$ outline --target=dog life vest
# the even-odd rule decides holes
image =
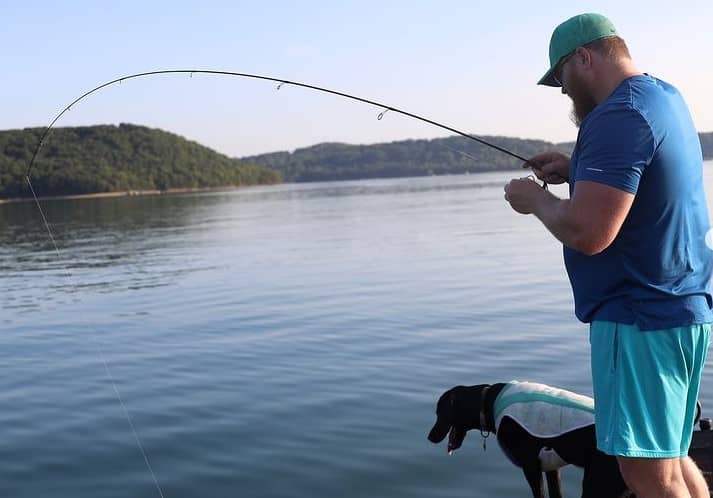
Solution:
[[[512,381],[505,386],[496,399],[493,407],[496,432],[505,416],[512,418],[529,433],[535,437],[546,438],[556,437],[567,432],[594,424],[594,402],[592,398],[542,384],[526,382]],[[544,448],[539,455],[543,471],[553,470],[567,464],[552,448]]]

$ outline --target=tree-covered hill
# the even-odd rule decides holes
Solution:
[[[246,157],[241,159],[251,163],[272,167],[281,172],[287,182],[328,181],[367,178],[417,176],[439,174],[471,173],[520,168],[522,162],[503,153],[463,137],[455,136],[428,140],[409,140],[369,145],[351,145],[339,143],[323,143],[289,152],[285,151]],[[544,150],[556,149],[570,153],[575,143],[552,143],[544,141],[497,136],[479,136],[484,140],[509,150],[523,157],[528,157]],[[701,133],[700,136],[705,159],[713,159],[713,133]]]
[[[283,180],[290,182],[328,181],[367,178],[415,176],[482,172],[520,168],[522,161],[469,139],[457,136],[427,140],[408,140],[368,145],[352,145],[337,143],[323,143],[289,152],[277,152],[235,159],[166,131],[128,124],[116,126],[105,125],[54,129],[46,140],[33,169],[32,182],[39,196],[51,196],[130,191],[137,190],[164,191],[174,189],[206,188],[278,183]],[[44,128],[0,131],[0,199],[31,196],[23,176]],[[544,141],[497,136],[481,136],[488,141],[526,158],[549,148],[571,152],[574,143],[556,144]],[[701,133],[700,137],[705,159],[713,159],[713,133]]]
[[[54,129],[45,141],[32,172],[32,183],[39,196],[69,195],[137,190],[159,190],[237,186],[278,183],[282,181],[280,174],[274,170],[227,157],[199,144],[165,131],[129,124],[115,126],[105,125]],[[0,131],[0,198],[14,198],[30,196],[24,177],[31,158],[44,128],[31,129]]]
[[[408,140],[368,145],[351,145],[339,143],[324,143],[290,152],[279,152],[242,158],[252,163],[271,167],[281,172],[287,182],[299,182],[368,178],[416,176],[491,171],[516,168],[523,164],[520,160],[466,138],[456,136],[445,138],[426,140]],[[553,146],[547,142],[514,138],[485,136],[481,138],[524,157]]]

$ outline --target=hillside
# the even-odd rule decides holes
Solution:
[[[270,169],[227,157],[199,144],[165,131],[127,124],[116,126],[108,125],[54,129],[46,140],[32,171],[32,183],[39,196],[72,195],[137,190],[160,190],[238,186],[278,183],[282,181],[280,174]],[[18,198],[31,196],[24,178],[29,162],[44,128],[0,131],[0,198]]]
[[[419,176],[437,174],[452,174],[481,172],[520,168],[522,161],[463,137],[456,136],[429,140],[409,140],[369,145],[351,145],[339,143],[324,143],[288,152],[287,151],[244,157],[244,161],[273,168],[281,172],[286,182],[332,181],[365,178]],[[483,139],[525,157],[553,148],[569,153],[574,146],[573,142],[555,144],[546,141],[497,136],[478,136]],[[713,159],[713,133],[701,133],[700,137],[705,159]]]
[[[289,152],[278,152],[241,158],[252,163],[270,167],[280,171],[287,182],[332,181],[365,178],[420,176],[426,175],[492,171],[517,168],[523,163],[515,158],[466,138],[456,136],[429,140],[408,140],[368,145],[351,145],[339,143],[323,143]],[[527,157],[554,145],[544,141],[502,137],[483,136],[479,137],[522,156]]]
[[[484,172],[520,168],[521,161],[466,138],[457,136],[427,140],[408,140],[368,145],[352,145],[337,143],[323,143],[289,152],[277,152],[234,159],[166,131],[128,124],[116,126],[105,125],[54,129],[42,149],[32,173],[32,182],[39,196],[51,196],[119,192],[139,190],[157,191],[271,184],[283,181],[294,182],[326,181]],[[43,128],[0,131],[0,199],[30,197],[30,193],[23,178]],[[569,153],[574,144],[496,136],[481,136],[485,140],[525,157],[553,148]],[[713,159],[713,133],[701,133],[700,138],[705,159]]]

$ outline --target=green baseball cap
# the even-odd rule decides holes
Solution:
[[[553,77],[554,70],[562,59],[576,48],[601,38],[619,35],[609,19],[600,14],[592,13],[585,13],[573,17],[565,21],[555,28],[550,41],[549,50],[550,68],[538,82],[538,85],[543,85],[555,87],[560,86]]]

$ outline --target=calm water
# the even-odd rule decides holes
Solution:
[[[160,497],[123,409],[127,411],[165,497],[459,497],[530,496],[521,472],[508,464],[492,438],[485,453],[478,434],[469,435],[462,450],[448,458],[444,447],[427,442],[437,397],[451,385],[521,380],[539,381],[590,394],[587,328],[575,321],[559,246],[533,218],[513,214],[502,199],[502,186],[513,173],[279,186],[200,195],[43,202],[61,252],[55,254],[34,204],[0,205],[0,497]],[[564,492],[577,497],[579,472],[565,471]],[[713,410],[710,367],[702,394],[703,404]],[[709,163],[706,182],[713,180]]]

